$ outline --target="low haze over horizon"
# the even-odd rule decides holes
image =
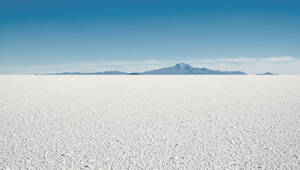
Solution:
[[[164,0],[142,1],[130,0],[126,1],[114,0],[89,1],[77,0],[60,0],[45,1],[31,0],[27,1],[15,0],[2,0],[0,4],[0,74],[25,74],[73,71],[86,72],[106,71],[115,70],[130,72],[137,72],[170,66],[183,62],[196,67],[204,67],[221,70],[236,70],[243,71],[249,74],[268,72],[283,74],[300,74],[300,1],[292,0],[256,0],[238,1],[232,0],[192,1]]]

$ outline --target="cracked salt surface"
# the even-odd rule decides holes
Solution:
[[[0,76],[0,169],[130,169],[300,169],[300,76]]]

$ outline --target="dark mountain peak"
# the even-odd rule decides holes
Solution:
[[[187,68],[191,68],[191,66],[185,63],[179,63],[174,66],[175,67],[181,69]]]

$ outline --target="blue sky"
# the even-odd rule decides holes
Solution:
[[[89,1],[77,0],[53,0],[49,1],[31,0],[26,1],[20,0],[1,0],[0,5],[0,74],[20,74],[69,71],[92,71],[117,70],[133,72],[156,68],[181,62],[185,62],[200,67],[207,67],[215,69],[240,70],[252,73],[270,71],[286,74],[300,74],[300,13],[300,1],[252,0],[237,1],[227,0],[193,1],[161,0],[144,1],[122,0]]]

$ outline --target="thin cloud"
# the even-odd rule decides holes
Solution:
[[[285,56],[281,57],[274,57],[266,58],[266,62],[267,61],[278,63],[289,62],[296,60],[295,58],[288,56]]]
[[[276,57],[258,58],[243,57],[235,58],[224,58],[206,59],[198,59],[194,60],[195,62],[210,63],[244,63],[261,62],[274,62],[278,63],[283,62],[289,62],[295,60],[296,60],[296,58],[289,56],[283,56],[281,57]]]

